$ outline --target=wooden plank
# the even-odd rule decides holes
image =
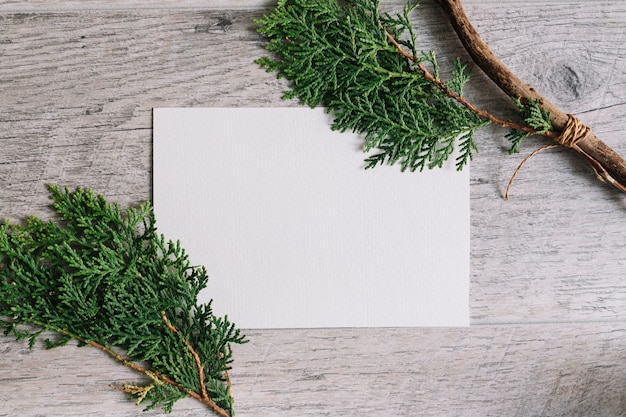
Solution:
[[[547,142],[533,139],[527,141],[520,156],[508,157],[502,154],[506,144],[495,136],[480,143],[481,151],[472,167],[472,316],[475,322],[540,322],[567,318],[572,320],[624,318],[625,291],[621,276],[626,269],[622,243],[626,237],[623,219],[626,202],[624,195],[599,185],[587,163],[566,150],[551,151],[537,156],[524,167],[514,184],[509,203],[493,197],[494,193],[503,194],[506,184],[523,156]],[[621,3],[594,3],[588,10],[578,3],[569,7],[547,3],[541,6],[522,5],[518,16],[488,7],[477,7],[472,14],[485,38],[511,68],[566,111],[576,114],[621,154],[626,154],[623,134],[626,97],[624,65],[626,61],[626,15]],[[542,18],[549,19],[544,23],[530,23]]]
[[[213,0],[209,1],[189,0],[4,0],[0,6],[0,12],[39,12],[81,10],[115,10],[124,9],[128,10],[147,9],[153,10],[161,8],[176,9],[232,9],[237,8],[246,9],[275,6],[278,0]],[[470,7],[476,4],[482,5],[489,4],[519,4],[519,0],[463,0],[463,4]],[[407,2],[403,0],[382,0],[381,4],[385,5],[404,6]],[[570,4],[572,0],[550,0],[550,3]],[[544,3],[544,0],[529,0],[524,3]]]
[[[625,324],[571,323],[540,326],[478,326],[462,329],[360,329],[261,331],[250,332],[250,344],[236,347],[234,368],[231,374],[238,416],[355,416],[372,415],[485,417],[490,416],[619,416],[626,411],[623,387],[626,382],[626,359],[625,352],[626,329]],[[0,417],[27,416],[98,416],[117,417],[161,415],[158,410],[146,413],[109,386],[138,381],[136,376],[95,349],[69,346],[48,351],[38,348],[30,352],[24,343],[17,344],[2,337],[0,341],[0,381],[2,385]],[[190,399],[175,404],[173,417],[211,415],[201,404]]]
[[[251,333],[251,343],[237,348],[233,380],[239,415],[459,415],[548,415],[552,416],[623,415],[626,411],[624,396],[624,322],[626,318],[624,196],[598,183],[585,161],[565,149],[540,154],[524,167],[514,185],[509,203],[501,198],[507,182],[522,157],[545,141],[532,139],[522,146],[522,155],[508,156],[504,131],[487,128],[478,138],[480,150],[471,167],[471,307],[473,327],[466,329],[369,329],[261,331]],[[0,144],[0,216],[19,219],[31,214],[48,216],[45,183],[88,186],[127,206],[151,198],[151,108],[162,106],[258,106],[297,105],[279,100],[286,83],[259,69],[252,61],[263,54],[264,41],[255,31],[251,20],[265,11],[255,6],[195,9],[190,3],[160,1],[169,10],[148,8],[147,2],[101,2],[108,10],[85,10],[90,1],[9,1],[0,4]],[[464,2],[479,31],[512,69],[567,111],[577,114],[618,151],[626,155],[622,134],[626,104],[626,3],[618,1],[509,1],[496,3],[476,0]],[[0,336],[0,379],[2,386],[0,416],[143,415],[140,410],[106,385],[134,380],[134,376],[92,349],[26,350],[26,346]],[[437,8],[426,0],[416,18],[425,49],[434,48],[445,62],[464,54]],[[507,113],[508,101],[476,70],[475,83],[466,93],[480,105]],[[195,415],[205,411],[191,400],[178,405],[174,415]]]
[[[0,18],[3,30],[1,79],[6,80],[1,87],[5,105],[0,112],[0,122],[6,129],[3,134],[6,145],[2,158],[1,182],[9,185],[3,195],[4,215],[14,218],[31,213],[44,213],[47,202],[43,184],[51,181],[91,187],[125,203],[136,203],[151,197],[151,116],[153,106],[256,106],[279,102],[283,87],[252,62],[261,51],[262,38],[254,33],[251,18],[256,15],[239,11],[162,12],[86,12],[82,14],[40,14],[5,16]]]
[[[203,2],[196,0],[156,0],[152,1],[136,0],[55,0],[48,1],[43,0],[5,0],[0,6],[0,13],[39,13],[96,10],[100,11],[107,10],[113,11],[118,10],[146,10],[169,9],[177,10],[200,9],[204,10],[213,9],[246,9],[270,7],[276,5],[276,0],[213,0],[209,2]]]

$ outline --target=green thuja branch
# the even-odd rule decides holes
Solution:
[[[284,95],[285,99],[299,98],[302,103],[311,107],[324,106],[334,115],[332,129],[342,131],[350,130],[364,135],[366,152],[378,151],[366,158],[366,167],[399,163],[403,170],[421,170],[440,166],[457,150],[456,167],[461,170],[471,160],[477,148],[474,138],[475,131],[491,123],[510,129],[507,137],[511,142],[511,152],[517,152],[521,140],[533,134],[546,136],[581,153],[591,164],[599,177],[626,191],[626,162],[587,130],[581,127],[580,121],[563,113],[515,76],[498,61],[470,23],[458,0],[434,0],[441,6],[471,57],[499,87],[513,99],[519,121],[504,120],[474,105],[464,97],[463,90],[470,77],[465,65],[456,59],[448,80],[442,80],[440,66],[434,52],[422,53],[409,15],[418,5],[419,1],[409,1],[402,12],[394,15],[379,12],[379,0],[280,0],[272,13],[256,20],[259,32],[269,38],[267,48],[273,54],[255,61],[262,67],[291,81],[289,90]]]
[[[410,12],[417,6],[416,2],[409,3],[402,13],[393,16],[379,12],[379,2],[372,0],[357,0],[344,3],[334,0],[307,1],[303,0],[280,1],[272,14],[257,20],[259,31],[270,39],[268,49],[276,54],[274,58],[265,57],[257,61],[263,67],[291,80],[291,90],[285,94],[285,98],[298,97],[303,103],[312,107],[322,105],[335,114],[333,129],[342,131],[351,130],[365,135],[365,152],[376,149],[380,152],[366,158],[367,168],[385,163],[394,164],[399,162],[403,169],[415,170],[442,166],[457,146],[458,154],[456,161],[457,168],[461,169],[471,160],[476,147],[473,136],[476,130],[493,122],[520,129],[526,135],[536,131],[532,128],[501,120],[474,106],[463,97],[463,88],[470,78],[466,65],[456,59],[449,81],[440,79],[440,65],[434,52],[419,54],[415,31],[409,19]]]
[[[45,340],[47,348],[62,346],[71,340],[98,348],[126,366],[146,376],[149,381],[143,385],[126,384],[120,388],[139,403],[148,402],[146,410],[160,406],[168,413],[177,400],[189,396],[203,402],[217,414],[224,417],[233,415],[233,405],[228,374],[232,360],[231,344],[247,342],[244,337],[227,318],[215,317],[210,304],[197,304],[198,293],[206,287],[208,278],[205,268],[191,266],[185,253],[178,243],[167,241],[156,230],[153,208],[146,203],[123,214],[119,207],[88,190],[78,189],[72,192],[50,185],[53,210],[59,215],[59,221],[44,221],[31,216],[22,226],[6,222],[0,226],[0,326],[6,335],[13,335],[18,340],[27,339],[31,348],[44,331],[54,331],[59,338]]]
[[[270,39],[268,49],[276,54],[276,58],[264,57],[257,62],[265,68],[291,80],[291,90],[285,94],[285,98],[298,97],[303,103],[312,107],[323,105],[334,113],[335,119],[332,128],[341,131],[351,130],[365,135],[365,151],[380,150],[366,160],[368,168],[385,163],[400,163],[403,169],[416,170],[441,166],[454,151],[457,138],[462,144],[456,167],[461,168],[470,160],[475,149],[474,132],[489,123],[448,97],[440,86],[425,78],[423,73],[415,68],[413,60],[419,65],[428,66],[436,78],[439,74],[439,64],[434,53],[418,55],[413,29],[407,18],[413,6],[396,16],[379,13],[377,1],[361,0],[344,4],[333,0],[307,1],[280,1],[273,13],[258,20],[259,31]],[[465,66],[457,62],[451,79],[445,83],[446,88],[462,97],[464,85],[469,79]],[[413,61],[398,53],[398,49],[388,39],[388,34],[410,51]]]

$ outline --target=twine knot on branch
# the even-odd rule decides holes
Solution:
[[[591,128],[585,125],[577,118],[571,114],[567,114],[568,118],[567,122],[565,127],[559,136],[554,140],[559,144],[566,147],[575,147],[578,143],[586,138],[591,132]]]
[[[518,166],[510,179],[505,192],[505,199],[508,200],[511,186],[516,176],[521,169],[530,158],[543,151],[563,146],[575,149],[582,153],[577,144],[587,138],[587,137],[591,132],[591,128],[583,124],[578,118],[571,114],[567,114],[568,118],[565,126],[560,135],[554,138],[555,144],[544,146],[537,149],[527,156]],[[594,168],[597,176],[601,178],[595,166]]]

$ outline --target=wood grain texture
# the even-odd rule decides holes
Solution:
[[[203,9],[216,8],[222,9],[270,7],[276,5],[277,0],[213,0],[209,1],[195,0],[72,0],[4,0],[0,6],[0,11],[16,12],[32,11],[39,12],[53,10],[83,10],[91,8],[100,10],[107,9],[143,9],[166,8],[180,9],[185,8],[199,8]],[[519,0],[464,0],[462,4],[519,4]],[[388,4],[404,6],[407,2],[403,0],[383,0],[382,4]],[[571,0],[551,0],[550,3],[560,3],[571,4]],[[543,3],[545,0],[528,0],[524,3]]]
[[[239,416],[397,415],[402,416],[626,416],[624,343],[626,334],[626,197],[599,183],[585,161],[566,149],[546,152],[533,158],[519,174],[507,203],[502,197],[506,183],[524,155],[546,142],[533,138],[522,146],[522,155],[509,156],[503,130],[490,127],[478,136],[480,150],[471,167],[471,327],[467,329],[366,329],[257,331],[250,333],[251,343],[237,348],[233,380]],[[151,198],[151,108],[163,106],[293,106],[279,99],[286,84],[258,68],[252,61],[263,54],[264,41],[254,30],[252,20],[266,11],[263,1],[203,8],[186,1],[160,1],[154,10],[147,1],[6,1],[0,6],[0,216],[20,219],[30,214],[49,216],[45,183],[88,186],[127,206]],[[626,3],[617,0],[596,2],[578,0],[493,2],[473,0],[464,4],[477,29],[506,64],[565,111],[575,113],[621,154],[626,154],[623,132],[626,120]],[[107,385],[136,379],[94,349],[67,347],[45,352],[40,346],[33,350],[0,336],[0,416],[158,415],[154,412],[145,413]],[[426,0],[415,17],[425,49],[434,48],[443,61],[464,54],[440,11]],[[477,103],[507,116],[509,102],[478,71],[467,95]],[[205,411],[191,400],[176,404],[174,416],[196,415]],[[383,2],[386,8],[396,7],[394,2]],[[45,3],[47,11],[36,10]]]
[[[270,7],[276,4],[276,0],[213,0],[209,1],[193,0],[154,0],[150,1],[142,0],[4,0],[0,6],[0,12],[12,13],[62,11],[109,10],[168,9],[238,9],[246,9],[264,7]]]
[[[478,326],[462,329],[380,329],[282,330],[249,332],[250,344],[235,347],[236,365],[231,373],[238,416],[360,416],[364,415],[425,416],[563,416],[621,416],[626,412],[626,397],[623,388],[626,383],[626,327],[622,324],[585,323],[564,325]],[[141,408],[127,402],[123,394],[110,388],[108,384],[118,385],[138,379],[130,371],[117,365],[94,349],[68,346],[55,351],[28,350],[23,344],[0,338],[3,366],[0,378],[2,386],[0,417],[27,416],[153,416],[161,414],[157,410],[142,414]],[[197,402],[185,399],[175,406],[173,417],[211,415]]]

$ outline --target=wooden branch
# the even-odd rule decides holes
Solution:
[[[473,60],[496,85],[509,96],[530,100],[539,100],[541,104],[550,114],[553,127],[559,131],[564,131],[570,117],[541,95],[531,86],[525,83],[507,68],[495,55],[487,44],[480,36],[465,13],[460,0],[434,0],[442,8],[463,45]],[[588,159],[597,175],[601,180],[606,180],[626,193],[626,161],[618,154],[591,132],[586,138],[571,147]]]

